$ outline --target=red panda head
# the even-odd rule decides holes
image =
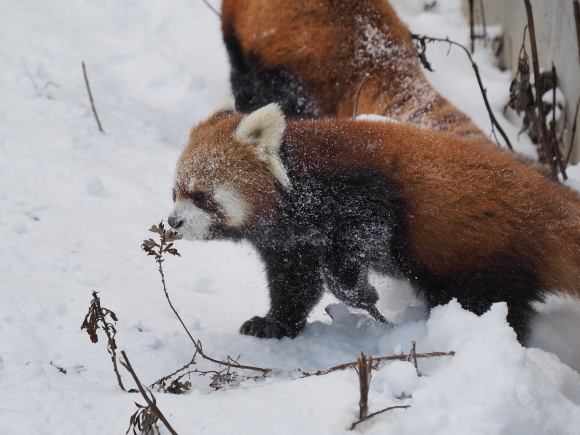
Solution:
[[[169,224],[185,238],[191,240],[216,238],[222,234],[239,235],[258,219],[271,219],[280,198],[280,186],[287,188],[290,182],[279,155],[285,127],[285,120],[278,104],[270,104],[246,116],[222,110],[214,114],[191,131],[188,144],[178,159],[173,192],[174,206],[169,218]]]

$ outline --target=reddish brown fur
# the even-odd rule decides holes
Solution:
[[[366,72],[371,74],[359,98],[358,113],[375,113],[434,130],[448,131],[460,136],[472,137],[483,143],[492,143],[466,115],[454,107],[431,87],[422,73],[409,31],[386,0],[267,0],[222,0],[222,27],[225,36],[235,34],[244,52],[257,57],[262,68],[284,69],[305,82],[307,96],[313,99],[319,110],[321,116],[351,116],[357,90]]]
[[[291,144],[290,167],[317,178],[348,171],[378,171],[396,187],[405,204],[408,249],[414,259],[442,276],[461,274],[484,264],[487,259],[516,247],[522,262],[533,265],[543,283],[552,289],[580,297],[580,198],[577,193],[549,181],[524,164],[513,160],[509,153],[449,134],[433,132],[403,124],[356,121],[348,119],[286,121],[285,140]],[[254,207],[253,212],[258,214],[273,210],[280,197],[271,175],[263,168],[250,144],[241,143],[233,138],[235,128],[244,115],[233,114],[226,116],[218,115],[193,130],[188,147],[183,153],[178,166],[186,170],[193,170],[193,161],[206,162],[206,166],[195,165],[196,177],[202,175],[208,182],[233,183]],[[234,164],[212,164],[227,161]]]
[[[444,275],[456,274],[482,264],[488,257],[518,245],[523,262],[532,262],[542,278],[551,288],[580,296],[580,199],[577,193],[548,181],[524,164],[513,160],[509,153],[448,134],[436,133],[401,124],[358,122],[343,120],[321,120],[317,121],[287,121],[286,137],[299,151],[297,164],[312,168],[312,162],[319,162],[316,169],[323,178],[325,172],[377,168],[398,187],[407,204],[409,244],[417,260]]]
[[[221,113],[212,117],[207,121],[192,129],[187,147],[183,151],[177,163],[178,171],[176,178],[176,199],[185,199],[189,195],[187,183],[192,174],[187,171],[194,169],[198,188],[211,194],[215,186],[230,187],[235,188],[241,196],[248,199],[247,204],[252,207],[248,211],[249,216],[266,218],[279,199],[279,194],[276,188],[276,184],[255,151],[249,147],[240,147],[233,136],[233,130],[240,120],[240,116],[228,117]],[[237,180],[236,174],[245,174],[250,170],[253,178],[242,183]],[[245,224],[250,225],[253,221],[249,221]],[[213,162],[207,166],[206,162]],[[186,171],[183,175],[180,171]]]

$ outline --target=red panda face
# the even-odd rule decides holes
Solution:
[[[240,234],[258,218],[270,218],[275,211],[275,205],[279,198],[279,188],[289,186],[288,176],[279,156],[285,124],[281,110],[277,105],[271,104],[245,117],[229,112],[219,112],[192,130],[187,146],[178,160],[173,191],[174,207],[168,219],[169,224],[187,240],[212,239],[224,233]]]

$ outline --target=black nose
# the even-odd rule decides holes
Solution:
[[[171,216],[168,218],[168,222],[169,224],[172,228],[177,229],[183,224],[183,219],[180,218],[176,216]]]

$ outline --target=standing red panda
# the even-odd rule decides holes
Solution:
[[[354,307],[369,308],[378,300],[377,292],[368,282],[368,268],[407,279],[431,307],[456,299],[467,309],[482,315],[494,302],[505,301],[509,308],[508,320],[523,343],[528,335],[534,303],[553,291],[580,297],[580,195],[546,179],[504,151],[444,133],[438,133],[403,124],[362,121],[350,119],[317,119],[285,122],[280,106],[273,103],[248,115],[220,111],[193,129],[188,144],[178,160],[173,193],[175,204],[168,223],[187,239],[248,239],[260,255],[265,265],[270,294],[271,309],[265,317],[254,317],[242,325],[241,333],[267,338],[295,337],[305,326],[308,314],[320,298],[325,285],[335,296]]]
[[[427,129],[452,132],[458,136],[473,137],[483,143],[491,144],[490,139],[462,112],[457,109],[432,88],[421,71],[410,33],[387,0],[222,0],[222,31],[231,66],[231,83],[237,110],[244,112],[255,110],[271,102],[278,102],[288,117],[312,117],[351,116],[357,91],[366,73],[370,74],[360,96],[358,112],[388,116],[401,122],[415,124]]]

